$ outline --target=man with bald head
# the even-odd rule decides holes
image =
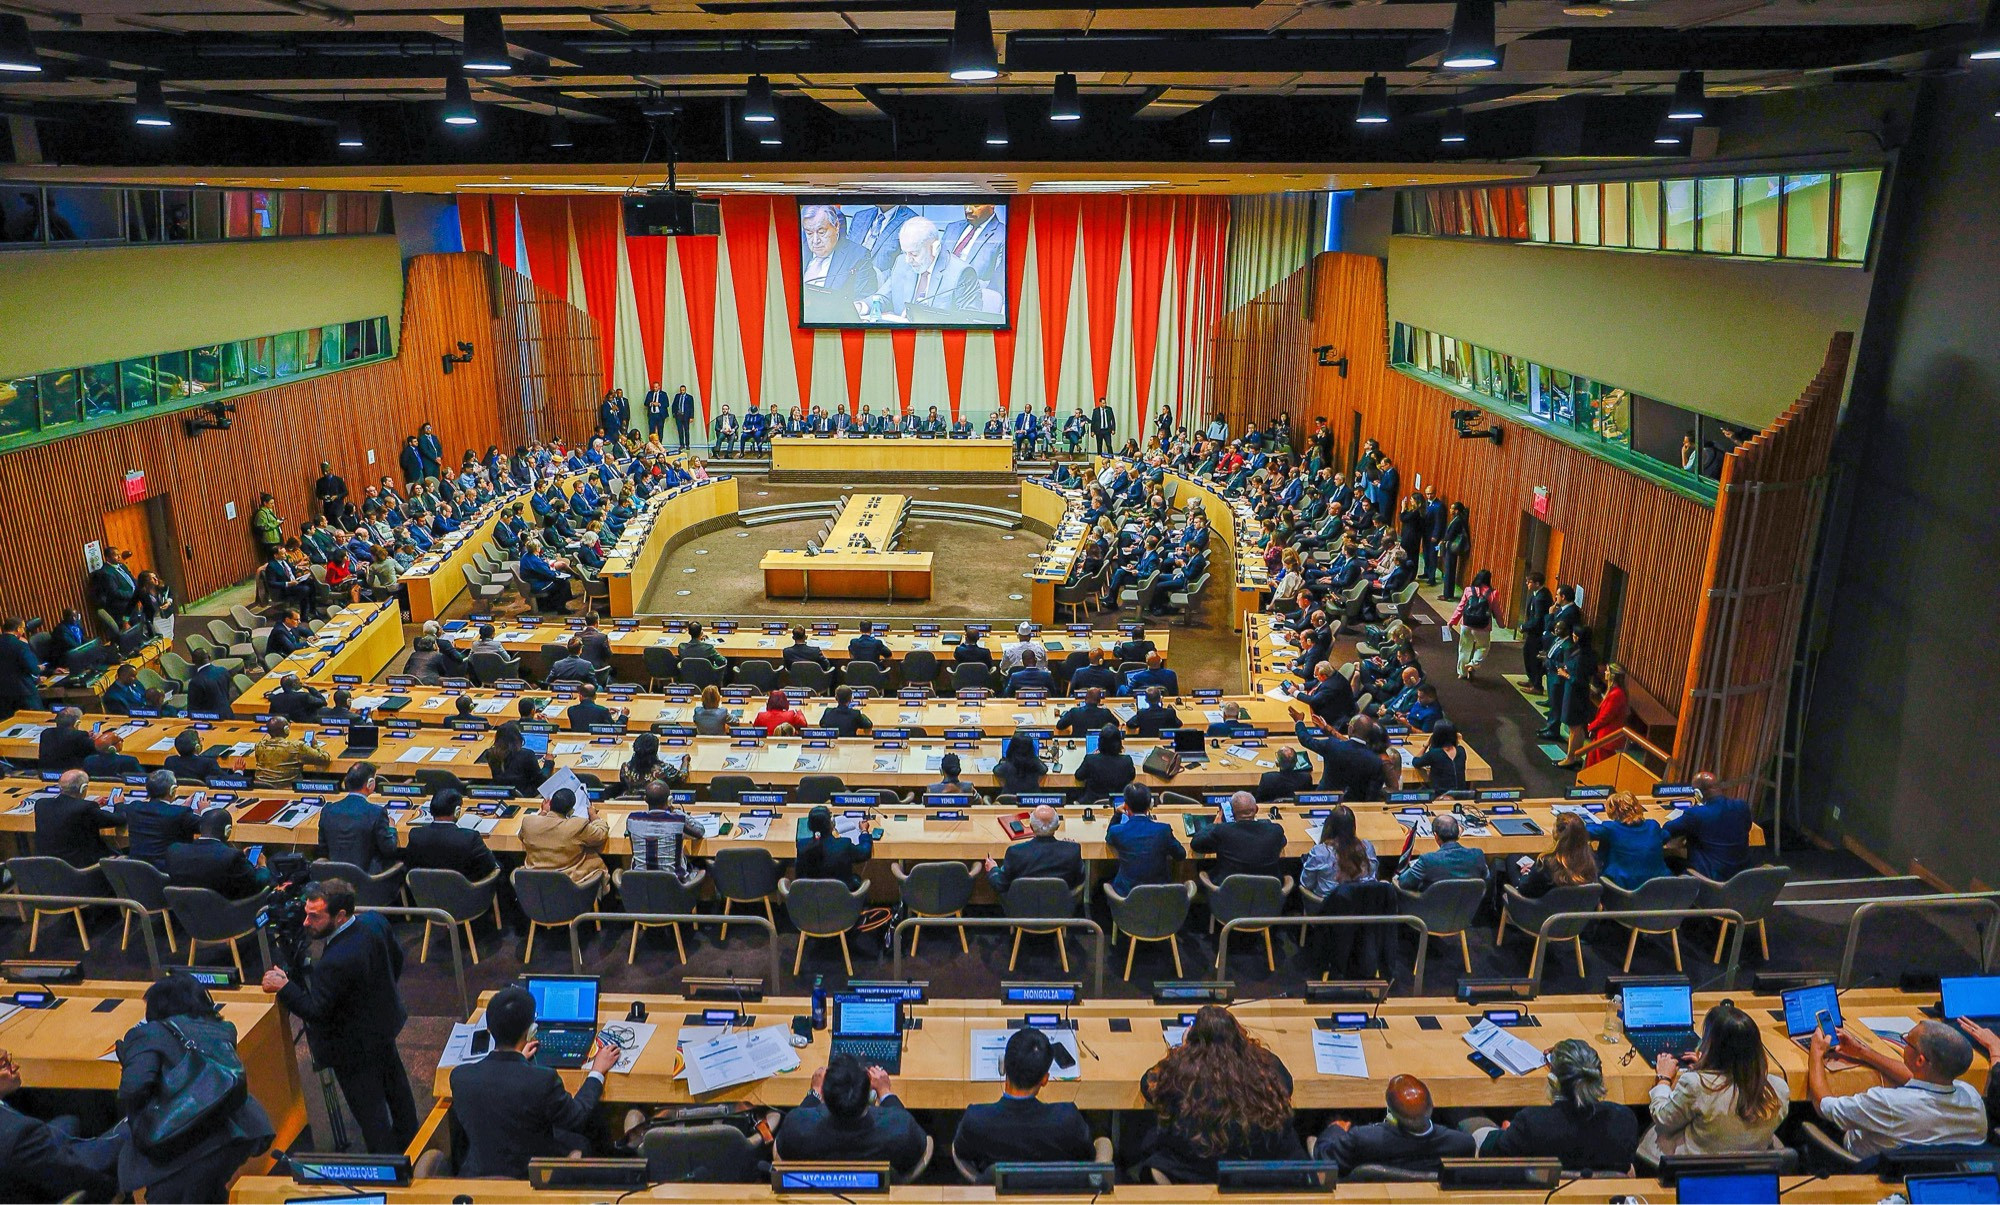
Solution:
[[[898,237],[900,252],[878,290],[853,302],[856,312],[865,318],[908,320],[912,305],[932,309],[978,311],[980,303],[980,281],[974,269],[943,247],[940,229],[929,218],[914,216],[902,224]]]
[[[1194,854],[1211,854],[1216,858],[1209,877],[1219,885],[1233,874],[1263,875],[1282,879],[1281,861],[1286,843],[1285,831],[1278,823],[1258,818],[1259,804],[1249,791],[1237,791],[1231,797],[1217,820],[1192,837],[1189,844]]]
[[[1055,837],[1062,820],[1053,806],[1041,805],[1030,813],[1029,826],[1033,835],[1029,841],[1013,843],[1006,852],[1004,863],[997,863],[990,856],[985,861],[985,871],[995,891],[1003,893],[1011,882],[1026,878],[1060,878],[1073,889],[1082,884],[1084,873],[1080,845],[1076,842]]]
[[[89,777],[81,768],[63,772],[58,782],[56,795],[38,800],[34,806],[35,853],[40,856],[59,858],[73,867],[89,867],[114,853],[100,836],[101,830],[120,827],[125,823],[122,815],[114,809],[104,809],[87,796]]]
[[[1477,1145],[1472,1135],[1436,1123],[1432,1118],[1433,1104],[1430,1090],[1421,1079],[1401,1073],[1389,1079],[1386,1090],[1387,1113],[1381,1122],[1350,1126],[1344,1122],[1335,1121],[1318,1137],[1315,1158],[1337,1164],[1343,1177],[1361,1164],[1378,1164],[1411,1171],[1437,1172],[1442,1159],[1473,1157]]]
[[[1837,1042],[1830,1042],[1818,1028],[1813,1031],[1807,1071],[1808,1096],[1819,1117],[1841,1130],[1846,1151],[1866,1160],[1893,1148],[1950,1144],[1977,1145],[1985,1140],[1987,1120],[1980,1092],[1958,1078],[1970,1069],[1975,1053],[1965,1034],[1940,1021],[1923,1020],[1911,1029],[1897,1052],[1890,1054],[1846,1025],[1839,1029]],[[1880,1084],[1849,1096],[1833,1095],[1828,1060],[1836,1056],[1861,1064],[1876,1073]]]

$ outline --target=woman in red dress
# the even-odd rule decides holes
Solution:
[[[1630,714],[1629,700],[1624,685],[1624,672],[1621,666],[1609,662],[1604,668],[1605,691],[1595,716],[1582,732],[1572,728],[1570,756],[1562,765],[1576,769],[1576,752],[1586,744],[1619,731],[1625,724]],[[1593,750],[1580,765],[1594,765],[1608,758],[1618,750],[1618,744],[1612,744]]]

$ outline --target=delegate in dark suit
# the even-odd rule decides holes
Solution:
[[[1373,801],[1382,798],[1385,780],[1381,761],[1367,746],[1340,735],[1317,732],[1300,722],[1296,727],[1295,737],[1303,747],[1321,756],[1324,760],[1318,789],[1343,791],[1349,802]]]
[[[429,868],[455,871],[471,882],[479,882],[498,869],[497,861],[478,833],[449,822],[433,822],[415,827],[410,832],[404,852],[404,862],[410,869]]]
[[[396,835],[385,808],[357,794],[349,794],[326,805],[320,813],[318,826],[320,855],[328,860],[356,865],[373,874],[394,862],[396,853]]]
[[[222,840],[207,838],[199,838],[193,841],[176,844],[168,850],[166,867],[170,886],[208,888],[231,900],[241,900],[257,894],[268,884],[268,872],[252,864],[244,851]]]
[[[316,1065],[332,1069],[362,1132],[366,1149],[374,1154],[399,1152],[415,1128],[414,1104],[405,1066],[394,1042],[408,1015],[396,986],[405,957],[385,918],[371,912],[353,917],[328,938],[323,952],[304,978],[288,981],[277,993],[279,1001],[306,1022],[309,1047]]]
[[[1286,842],[1283,827],[1271,821],[1254,819],[1212,824],[1193,836],[1188,843],[1195,854],[1212,854],[1216,860],[1209,878],[1219,885],[1233,874],[1265,875],[1282,879],[1281,860]]]
[[[859,245],[870,254],[875,271],[885,274],[900,254],[900,234],[903,224],[916,215],[916,211],[902,204],[888,207],[872,206],[846,214],[846,238]]]
[[[39,856],[56,857],[75,867],[89,867],[114,853],[99,835],[101,830],[123,826],[124,820],[118,812],[100,807],[95,801],[77,795],[59,794],[36,802],[34,812],[35,838],[34,849]]]
[[[944,227],[943,247],[971,266],[987,288],[1004,289],[1006,233],[1003,220],[995,212],[975,228],[966,220],[953,222]],[[967,233],[969,228],[972,232],[968,240]]]
[[[816,1093],[809,1092],[799,1105],[786,1115],[776,1138],[774,1151],[785,1161],[845,1161],[888,1162],[893,1168],[908,1171],[922,1158],[927,1135],[892,1092],[851,1120],[834,1116]]]
[[[91,1140],[74,1137],[69,1117],[52,1124],[27,1115],[0,1101],[0,1201],[15,1202],[58,1201],[80,1192],[86,1200],[108,1200],[117,1189],[116,1168],[119,1153],[125,1144],[124,1130]]]
[[[995,1102],[967,1106],[952,1141],[952,1151],[986,1179],[992,1164],[1000,1162],[1091,1162],[1094,1153],[1090,1125],[1072,1102],[1044,1102],[1033,1097],[1005,1095]]]
[[[995,892],[1004,891],[1009,883],[1025,878],[1060,878],[1073,889],[1082,883],[1084,873],[1079,843],[1050,836],[1035,836],[1026,842],[1018,842],[1009,847],[1003,861],[988,873]]]
[[[1378,1164],[1415,1171],[1436,1171],[1442,1158],[1468,1158],[1476,1151],[1472,1135],[1431,1121],[1427,1130],[1413,1134],[1394,1124],[1382,1122],[1355,1125],[1347,1129],[1331,1124],[1319,1139],[1314,1153],[1317,1159],[1336,1163],[1344,1174],[1363,1164]]]
[[[188,685],[188,711],[214,712],[226,719],[231,717],[232,684],[228,673],[223,667],[211,663],[198,666],[190,677]]]
[[[525,1179],[530,1158],[567,1156],[575,1136],[590,1126],[604,1087],[602,1075],[589,1075],[572,1098],[556,1069],[535,1065],[517,1050],[495,1050],[477,1062],[460,1065],[451,1071],[452,1112],[468,1138],[467,1148],[457,1167],[458,1176]]]
[[[61,771],[80,768],[85,759],[95,753],[95,744],[89,732],[73,727],[54,726],[43,731],[38,739],[38,765],[43,771]]]
[[[802,298],[803,317],[806,322],[851,322],[853,314],[852,302],[875,292],[881,278],[870,253],[857,243],[842,236],[824,258],[815,256],[809,239],[804,250],[803,279],[807,288]]]
[[[146,861],[163,871],[167,869],[167,855],[173,845],[194,839],[198,819],[191,808],[168,801],[145,798],[125,804],[123,813],[128,833],[128,851],[130,856]]]

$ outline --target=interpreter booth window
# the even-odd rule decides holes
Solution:
[[[41,424],[44,429],[79,422],[81,417],[81,404],[78,376],[74,369],[40,374],[39,387],[41,410]]]
[[[160,194],[154,190],[130,190],[125,193],[126,209],[126,239],[135,243],[151,243],[165,241],[162,219]]]
[[[37,377],[30,375],[0,383],[0,438],[35,430],[39,420],[39,385]]]
[[[118,364],[106,363],[87,367],[81,370],[81,384],[83,396],[85,421],[114,416],[120,411]]]
[[[96,242],[117,240],[123,237],[122,192],[113,189],[75,188],[50,188],[45,191],[47,206],[47,227],[50,241]]]
[[[128,411],[143,409],[154,406],[158,400],[152,359],[147,357],[122,361],[119,366],[121,389],[124,407]]]
[[[190,354],[190,374],[195,392],[214,392],[221,387],[221,349],[220,345],[194,349]]]
[[[196,391],[190,372],[190,355],[186,352],[174,352],[155,357],[155,374],[158,385],[159,400],[163,404],[170,404],[191,397]]]

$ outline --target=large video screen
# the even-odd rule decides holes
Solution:
[[[995,329],[1007,327],[1007,204],[990,199],[918,197],[832,197],[801,199],[799,210],[802,327]]]

